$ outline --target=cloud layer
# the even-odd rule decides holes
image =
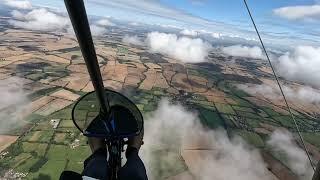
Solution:
[[[15,0],[11,1],[5,1],[5,4],[16,9],[24,9],[25,11],[14,10],[11,12],[12,18],[7,22],[13,26],[30,30],[49,31],[66,31],[71,34],[74,34],[69,18],[61,14],[55,12],[46,8],[32,8],[32,4],[28,1],[18,1]],[[104,18],[94,22],[90,25],[92,36],[101,36],[107,32],[107,27],[116,25],[108,19]]]
[[[31,9],[32,7],[32,5],[30,1],[26,0],[4,0],[4,4],[7,6],[12,7],[10,8],[23,9]]]
[[[181,31],[180,30],[180,34],[181,34],[189,36],[197,36],[198,34],[198,32],[194,30],[185,29]]]
[[[125,35],[122,40],[122,42],[129,44],[137,45],[142,46],[140,45],[144,45],[144,42],[136,35],[133,36]]]
[[[301,20],[316,19],[320,19],[320,5],[307,5],[303,6],[292,6],[284,7],[273,10],[274,14],[275,14],[281,17],[291,20]]]
[[[286,162],[290,169],[294,172],[299,176],[301,180],[306,179],[312,179],[313,171],[313,170],[308,160],[306,153],[300,148],[298,146],[294,141],[294,139],[291,133],[287,131],[281,130],[276,130],[271,134],[270,138],[267,143],[272,147],[274,151],[282,153],[286,158]]]
[[[264,59],[264,56],[262,51],[261,48],[256,46],[252,47],[245,46],[239,45],[232,45],[234,46],[222,47],[222,49],[221,49],[223,53],[231,56],[235,56],[249,58],[260,59]]]
[[[152,32],[147,35],[145,42],[150,49],[151,51],[165,54],[177,59],[183,62],[190,63],[194,63],[201,62],[205,61],[211,47],[209,44],[198,38],[194,39],[186,37],[177,37],[177,35],[173,34],[162,33],[156,32]]]
[[[108,19],[105,18],[103,19],[98,20],[95,24],[99,26],[105,26],[103,27],[111,26],[115,26],[115,24]]]
[[[107,32],[107,29],[104,27],[98,26],[94,24],[89,26],[91,27],[90,28],[92,36],[101,36]]]
[[[171,104],[166,100],[162,100],[159,105],[156,111],[146,118],[145,131],[145,143],[142,149],[142,157],[146,164],[148,171],[149,179],[156,179],[160,177],[166,168],[170,165],[175,168],[179,160],[173,157],[179,157],[181,152],[184,157],[194,158],[192,165],[189,169],[196,179],[205,180],[211,180],[213,176],[215,180],[235,179],[244,180],[268,180],[272,179],[258,151],[249,147],[245,142],[238,137],[229,139],[224,131],[217,131],[205,130],[202,126],[196,114],[189,112],[181,106]],[[204,148],[210,151],[198,151],[199,158],[195,158],[197,155],[192,153],[188,155],[193,148]],[[154,151],[163,149],[168,156],[157,158]],[[152,166],[155,160],[157,167]]]
[[[16,27],[32,30],[48,31],[52,31],[61,30],[66,27],[69,23],[69,22],[68,18],[59,15],[44,8],[38,8],[40,9],[35,9],[29,12],[25,13],[16,10],[12,12],[12,17],[13,15],[14,20],[9,20],[8,23]]]
[[[96,0],[92,0],[87,3],[93,4],[96,6],[100,6],[105,9],[107,8],[112,11],[116,10],[117,11],[122,13],[117,15],[122,16],[124,13],[132,15],[132,16],[140,19],[142,14],[153,17],[152,19],[156,19],[161,18],[168,20],[172,20],[182,22],[189,22],[202,25],[207,24],[216,24],[214,23],[202,18],[197,16],[192,15],[184,11],[164,5],[160,1],[156,1],[152,0],[151,1],[141,0],[131,1],[133,0],[127,0],[107,1]],[[126,18],[132,18],[130,17],[123,17]]]
[[[320,106],[320,91],[316,89],[306,86],[300,86],[295,88],[289,87],[291,86],[282,85],[283,90],[288,100],[295,102],[297,101],[314,104],[319,104]],[[282,100],[283,98],[280,92],[279,88],[276,84],[270,85],[265,84],[259,85],[242,84],[237,86],[240,89],[252,95],[260,95],[266,98],[274,100]]]
[[[23,90],[22,85],[23,84],[20,80],[13,77],[13,78],[6,79],[4,80],[0,80],[0,93],[2,97],[0,99],[0,134],[3,133],[7,133],[25,124],[24,118],[23,116],[23,112],[26,108],[26,103],[27,105],[28,101],[26,94]]]
[[[320,87],[320,47],[304,46],[297,46],[293,52],[289,52],[279,58],[276,63],[277,63],[276,68],[280,75],[290,80],[294,80],[296,81],[305,83],[312,86]]]

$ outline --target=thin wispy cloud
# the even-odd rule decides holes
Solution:
[[[107,7],[112,8],[120,9],[137,13],[139,13],[156,16],[165,18],[170,19],[172,19],[184,22],[190,22],[200,24],[212,24],[214,23],[205,19],[177,9],[167,6],[166,6],[159,1],[148,1],[142,0],[134,1],[128,0],[106,1],[96,0],[92,0],[87,2],[95,5]]]
[[[101,36],[107,33],[107,28],[110,27],[115,26],[115,24],[110,20],[106,18],[102,18],[102,19],[96,21],[92,23],[91,23],[90,27],[92,35],[95,36]]]
[[[157,109],[150,115],[146,117],[145,132],[145,143],[142,149],[141,156],[145,163],[148,170],[148,175],[150,179],[157,179],[165,173],[169,165],[176,167],[179,163],[175,157],[183,156],[183,158],[193,158],[192,164],[188,164],[188,167],[195,179],[204,180],[225,180],[229,179],[250,180],[269,180],[274,178],[267,169],[265,164],[258,150],[251,147],[243,140],[239,137],[229,138],[225,131],[219,130],[214,131],[205,129],[201,124],[199,119],[196,113],[192,113],[182,106],[178,104],[171,104],[166,98],[160,101]],[[173,156],[166,156],[158,158],[153,151],[163,149],[168,154],[176,154]],[[209,149],[209,151],[192,151],[190,155],[187,150],[201,148]],[[175,179],[179,180],[184,180],[184,177]],[[196,154],[196,157],[191,157]]]
[[[6,79],[0,80],[0,92],[2,96],[2,98],[0,98],[0,133],[7,133],[15,129],[16,128],[21,127],[26,124],[25,118],[24,116],[24,112],[27,108],[28,103],[30,103],[27,97],[27,93],[23,89],[23,82],[18,78],[13,77]]]
[[[98,26],[94,24],[89,26],[91,27],[90,28],[92,36],[100,36],[106,33],[107,31],[108,30],[104,27]]]
[[[273,10],[273,12],[274,14],[287,19],[290,20],[320,20],[320,5],[314,4],[316,5],[309,5],[291,6],[278,8]]]
[[[223,53],[228,55],[233,56],[249,58],[260,59],[264,59],[265,57],[263,54],[262,50],[261,48],[256,46],[252,47],[239,45],[232,45],[234,46],[222,47],[221,49]]]
[[[290,169],[294,172],[299,176],[301,180],[310,179],[312,179],[313,171],[306,154],[303,149],[302,149],[296,144],[293,136],[289,131],[281,130],[275,130],[271,135],[267,143],[268,144],[272,147],[273,151],[279,152],[283,155],[285,156],[285,160]]]
[[[206,5],[204,4],[208,1],[206,0],[190,0],[188,1],[192,3],[191,4],[199,6]]]
[[[3,4],[12,8],[19,9],[32,9],[32,5],[30,1],[26,0],[4,0]]]
[[[320,91],[314,88],[307,86],[292,87],[286,85],[282,85],[283,90],[285,94],[289,101],[293,102],[300,103],[300,102],[313,104],[320,105]],[[238,88],[252,95],[257,96],[262,96],[271,100],[283,100],[283,98],[280,91],[278,86],[274,83],[275,84],[265,84],[257,85],[245,84],[237,85]]]
[[[136,35],[133,36],[125,35],[122,40],[122,42],[133,45],[144,45],[144,42]]]

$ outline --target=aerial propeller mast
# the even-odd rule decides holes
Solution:
[[[89,92],[78,100],[75,104],[72,111],[72,120],[76,127],[82,132],[84,136],[91,137],[104,138],[108,151],[108,175],[110,180],[118,180],[118,172],[122,165],[122,153],[124,150],[124,145],[128,142],[124,140],[137,135],[143,130],[143,118],[142,114],[136,105],[131,100],[120,93],[105,88],[104,86],[102,77],[93,42],[88,20],[83,0],[64,0],[72,24],[84,59],[94,88],[94,92]],[[99,107],[95,105],[99,103]]]
[[[90,29],[86,12],[83,0],[65,0],[65,4],[72,24],[82,53],[93,85],[95,91],[100,105],[102,115],[107,115],[110,108],[108,99],[105,94],[104,86],[99,66],[94,46]]]

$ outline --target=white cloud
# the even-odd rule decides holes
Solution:
[[[129,44],[138,45],[144,45],[144,43],[137,35],[133,36],[125,35],[122,40],[122,42]]]
[[[222,38],[222,34],[221,33],[217,33],[213,32],[215,33],[211,33],[211,36],[217,39],[218,39]]]
[[[273,148],[273,150],[277,151],[283,154],[286,158],[287,164],[291,170],[295,172],[302,179],[312,179],[313,171],[311,166],[308,160],[306,153],[300,148],[297,145],[294,141],[294,139],[291,133],[287,131],[281,130],[276,130],[271,134],[270,138],[267,143]]]
[[[277,65],[275,66],[280,75],[290,80],[293,80],[305,83],[313,86],[320,87],[320,47],[304,46],[297,46],[293,52],[289,52],[284,55],[283,55],[276,61]]]
[[[43,8],[39,8],[41,9],[35,9],[27,13],[23,13],[19,11],[13,11],[12,13],[14,20],[9,20],[8,22],[12,25],[16,27],[32,30],[51,31],[61,30],[67,26],[68,24],[69,26],[69,21],[67,17],[62,16]]]
[[[233,56],[243,57],[250,58],[259,59],[263,59],[266,57],[263,54],[263,52],[260,47],[257,46],[251,47],[239,45],[233,45],[235,46],[222,47],[222,52],[228,55]]]
[[[107,31],[105,27],[98,26],[94,24],[89,26],[91,27],[90,28],[92,36],[100,36],[106,33]]]
[[[108,19],[100,19],[102,20],[98,20],[95,24],[99,26],[105,26],[103,27],[110,26],[115,26],[115,24]]]
[[[96,6],[101,6],[104,8],[117,9],[117,11],[119,11],[123,12],[130,13],[134,12],[134,17],[137,14],[144,14],[144,15],[160,17],[162,18],[175,20],[185,22],[190,22],[202,25],[207,24],[215,24],[213,23],[200,17],[192,15],[186,12],[165,5],[159,1],[151,0],[152,1],[140,0],[133,1],[131,0],[125,0],[107,1],[96,0],[92,0],[87,2]],[[126,17],[129,18],[131,17]]]
[[[20,9],[31,9],[32,7],[32,5],[30,1],[26,0],[4,0],[4,4],[10,7]]]
[[[152,51],[162,53],[170,56],[179,60],[183,62],[190,63],[194,63],[201,62],[205,61],[209,51],[211,47],[209,44],[198,38],[194,39],[186,37],[179,37],[178,39],[177,35],[173,34],[169,34],[156,32],[152,32],[147,35],[147,37],[145,41],[147,45],[151,50]]]
[[[185,30],[183,30],[179,33],[185,35],[190,36],[197,36],[198,34],[198,32],[194,30],[183,29]]]
[[[2,97],[0,99],[0,133],[7,133],[14,129],[19,127],[25,124],[24,118],[23,116],[23,112],[26,108],[26,104],[28,103],[26,92],[23,91],[22,82],[17,78],[11,77],[13,78],[3,79],[5,80],[0,80],[0,93]]]
[[[101,19],[92,23],[90,26],[92,36],[101,36],[105,34],[106,32],[107,34],[107,29],[105,29],[109,26],[115,26],[115,24],[108,19],[106,18],[102,18],[104,19]]]
[[[13,10],[11,13],[12,17],[16,19],[17,20],[23,20],[25,15],[26,14],[24,14],[17,10]]]
[[[153,24],[159,26],[163,28],[170,29],[174,29],[179,30],[182,28],[180,26],[169,24],[162,24],[156,23],[158,24]]]
[[[129,25],[134,26],[139,26],[141,24],[137,22],[130,22]]]
[[[320,91],[316,89],[312,88],[308,86],[299,86],[294,88],[289,86],[283,85],[282,86],[283,90],[285,94],[288,99],[289,100],[293,102],[301,102],[320,105]],[[269,85],[265,84],[257,85],[241,84],[236,87],[252,95],[258,95],[273,100],[282,100],[283,98],[280,92],[279,87],[275,84]]]
[[[277,99],[281,98],[280,93],[280,91],[275,87],[277,86],[272,86],[265,84],[260,85],[252,84],[253,85],[247,84],[240,84],[236,86],[238,88],[248,93],[248,94],[255,95],[261,95],[269,99]]]
[[[292,6],[284,7],[273,10],[274,14],[275,14],[281,17],[291,20],[296,20],[315,19],[320,19],[320,5],[307,5],[303,6]]]
[[[295,89],[289,88],[291,87],[284,86],[284,92],[292,99],[297,99],[297,100],[309,103],[316,104],[320,104],[320,91],[310,87],[306,86],[307,87],[302,87]]]
[[[188,0],[192,3],[190,4],[197,5],[205,5],[205,4],[207,0]]]
[[[205,130],[202,126],[196,114],[189,112],[182,106],[170,104],[167,100],[161,100],[156,111],[146,118],[145,125],[145,133],[144,144],[141,150],[141,156],[145,163],[148,171],[148,175],[150,179],[158,179],[165,170],[171,167],[176,167],[180,158],[173,158],[178,157],[182,154],[184,158],[188,157],[193,159],[189,169],[195,177],[195,179],[204,180],[211,180],[213,176],[215,180],[237,179],[242,180],[268,180],[272,179],[259,153],[256,149],[250,148],[242,139],[238,137],[230,139],[224,131],[219,131]],[[159,149],[165,150],[166,155],[159,158],[154,151]],[[198,149],[204,148],[210,151],[190,151],[189,149]]]

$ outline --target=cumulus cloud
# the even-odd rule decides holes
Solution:
[[[101,19],[96,22],[95,24],[99,26],[106,26],[104,27],[109,26],[115,26],[115,24],[108,19],[104,18],[106,19]]]
[[[291,20],[297,20],[316,19],[320,19],[320,5],[304,5],[299,6],[292,6],[284,7],[276,9],[273,10],[273,13],[281,17]]]
[[[107,31],[107,27],[111,26],[115,26],[115,24],[108,19],[106,18],[102,18],[104,19],[101,19],[92,23],[90,26],[92,36],[100,36],[104,35]]]
[[[173,34],[162,33],[156,32],[150,32],[152,33],[148,33],[147,37],[145,41],[145,42],[150,49],[155,52],[163,53],[183,62],[190,63],[194,63],[201,62],[205,61],[211,47],[212,46],[198,38],[194,39],[186,37],[177,37],[177,35]]]
[[[297,46],[293,52],[289,52],[281,56],[277,61],[277,65],[275,66],[280,75],[290,80],[293,80],[305,83],[313,86],[320,87],[320,47],[304,46]]]
[[[173,157],[180,157],[180,153],[187,163],[188,167],[195,179],[204,180],[211,180],[213,176],[217,180],[235,179],[244,180],[268,180],[272,179],[259,153],[256,149],[250,148],[241,138],[237,137],[230,139],[224,131],[215,131],[204,129],[201,124],[196,114],[188,111],[180,105],[171,104],[168,100],[161,100],[156,111],[147,117],[145,123],[145,143],[142,149],[142,158],[146,165],[148,172],[149,179],[157,179],[163,175],[162,173],[169,173],[165,170],[172,167],[175,168],[181,160]],[[165,150],[166,156],[157,157],[157,150]],[[190,149],[203,149],[201,148],[210,149],[207,151],[195,151]],[[187,161],[188,158],[192,158],[192,161]],[[185,179],[182,177],[176,179]]]
[[[277,99],[281,98],[280,95],[280,91],[275,87],[277,86],[272,86],[264,84],[258,85],[252,84],[254,85],[246,84],[240,84],[236,86],[238,88],[248,93],[248,94],[255,95],[261,95],[269,99]]]
[[[129,44],[137,45],[141,45],[140,46],[144,44],[144,42],[136,35],[133,36],[125,35],[122,40],[122,42]]]
[[[185,35],[190,36],[197,36],[198,34],[198,32],[194,30],[183,29],[185,30],[183,30],[179,33]]]
[[[242,57],[258,59],[264,59],[265,57],[261,48],[257,46],[251,47],[239,45],[232,45],[234,46],[222,47],[222,49],[221,49],[223,53],[231,56],[235,56]]]
[[[141,24],[137,22],[130,22],[129,25],[134,26],[139,26]]]
[[[152,32],[147,34],[147,38],[143,40],[136,36],[130,36],[126,35],[122,40],[124,42],[130,44],[140,45],[144,45],[148,47],[151,51],[156,52],[162,53],[174,58],[182,62],[191,63],[196,63],[205,61],[211,47],[210,45],[199,38],[195,39],[187,37],[179,37],[175,34],[171,34],[156,32]]]
[[[23,111],[25,110],[28,100],[27,97],[26,92],[23,91],[22,83],[19,79],[13,78],[8,78],[10,79],[0,80],[0,93],[2,97],[0,99],[0,134],[3,133],[7,133],[16,128],[21,126],[25,124],[23,115]]]
[[[296,102],[296,101],[320,105],[320,91],[311,87],[307,86],[301,86],[293,88],[293,87],[282,85],[283,90],[285,94],[289,101],[290,100]],[[282,96],[280,92],[279,88],[276,84],[270,85],[265,84],[257,85],[242,84],[237,86],[240,89],[252,95],[258,95],[273,100],[282,100]]]
[[[220,33],[213,32],[215,33],[211,33],[211,36],[214,38],[218,39],[222,38],[222,34]]]
[[[38,8],[25,12],[14,10],[11,13],[13,19],[9,20],[8,23],[16,27],[21,28],[32,30],[47,31],[57,31],[66,30],[69,34],[74,34],[69,18],[65,16],[59,14],[45,8]],[[109,19],[105,18],[94,22],[90,26],[91,32],[93,36],[101,36],[107,32],[106,26],[116,26]]]
[[[271,134],[270,138],[267,143],[272,147],[274,151],[282,153],[286,158],[286,162],[290,169],[298,175],[299,175],[300,179],[312,179],[313,171],[313,170],[308,160],[306,153],[300,148],[298,146],[295,142],[293,137],[291,133],[287,131],[281,130],[276,130]]]
[[[105,27],[98,26],[94,24],[89,26],[91,27],[90,28],[92,36],[100,36],[106,33],[107,31]]]
[[[12,12],[13,20],[9,20],[8,23],[16,27],[21,28],[32,30],[48,31],[52,31],[61,30],[67,26],[68,24],[69,26],[69,21],[66,17],[59,15],[44,8],[38,8],[40,9],[35,9],[29,12],[25,13],[23,13],[19,11],[14,11]]]
[[[4,0],[3,4],[4,3],[7,7],[8,6],[12,8],[21,9],[31,9],[32,7],[32,5],[30,1],[26,0]]]

